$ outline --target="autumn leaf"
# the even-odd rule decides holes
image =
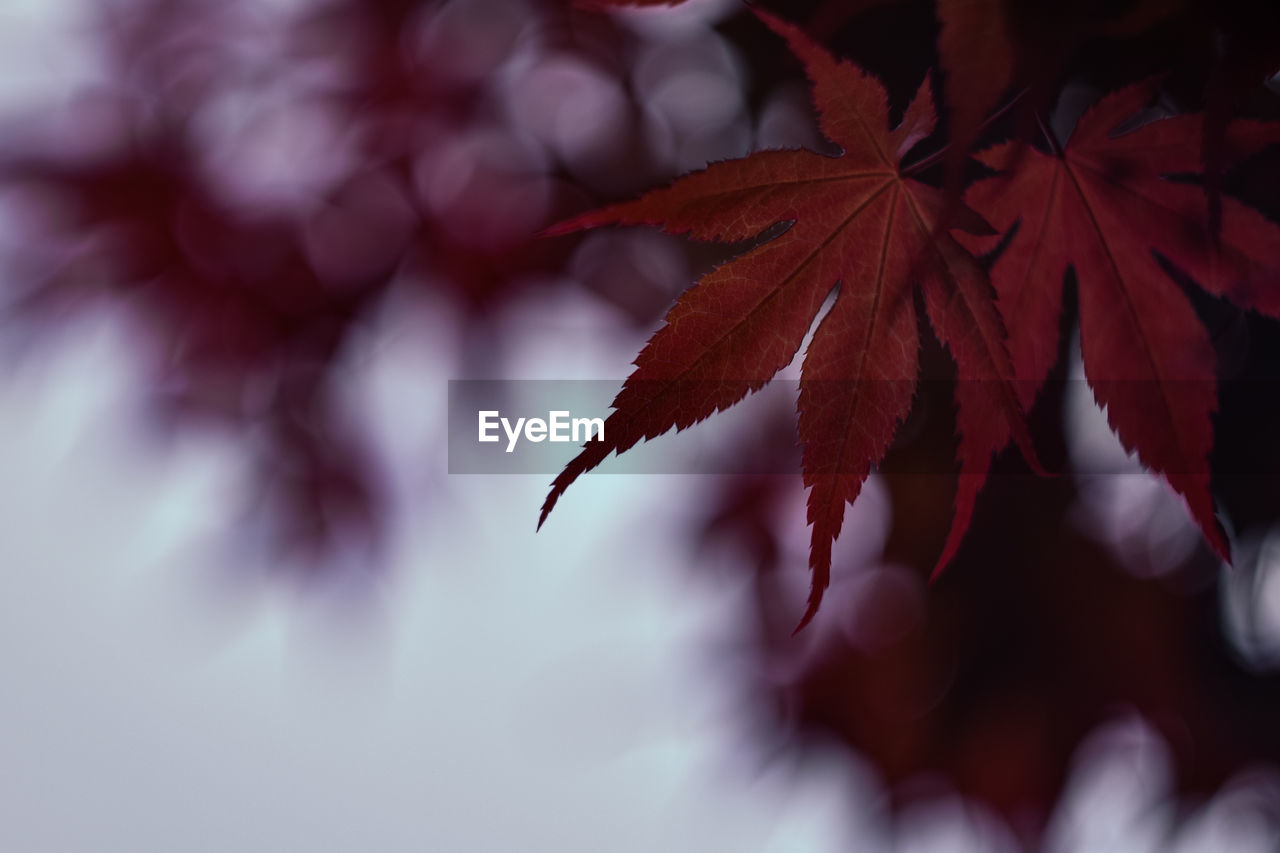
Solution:
[[[999,230],[1018,229],[992,272],[1025,407],[1029,405],[1055,360],[1065,271],[1073,266],[1078,280],[1081,344],[1086,375],[1118,438],[1150,469],[1162,474],[1185,500],[1209,543],[1226,559],[1230,548],[1215,516],[1207,457],[1214,443],[1211,418],[1216,408],[1215,356],[1208,334],[1176,281],[1162,269],[1156,253],[1196,280],[1208,292],[1272,316],[1280,316],[1280,229],[1256,211],[1228,198],[1222,201],[1222,237],[1216,241],[1203,187],[1163,176],[1199,171],[1202,116],[1181,116],[1153,121],[1130,133],[1111,134],[1150,101],[1152,84],[1135,85],[1106,97],[1085,114],[1060,154],[1048,154],[1032,149],[1015,153],[1013,142],[997,146],[978,155],[988,166],[1013,172],[976,183],[965,198]],[[1238,121],[1227,129],[1226,148],[1240,158],[1280,139],[1280,126]]]
[[[635,200],[581,215],[549,230],[553,235],[610,224],[657,225],[671,233],[724,242],[752,239],[781,223],[791,223],[785,232],[711,272],[681,297],[636,360],[636,368],[616,398],[601,441],[589,443],[555,480],[541,512],[540,526],[570,483],[608,457],[673,428],[684,429],[760,388],[792,360],[829,293],[839,284],[839,296],[816,330],[803,362],[798,411],[811,540],[812,592],[801,627],[813,617],[829,578],[832,544],[840,531],[846,504],[855,500],[868,473],[883,457],[912,403],[917,375],[917,321],[912,285],[919,282],[928,319],[958,364],[957,425],[961,473],[952,528],[938,564],[939,571],[956,552],[994,453],[1016,437],[1028,458],[1035,458],[1012,386],[1012,365],[1005,348],[1005,331],[987,278],[972,256],[936,225],[945,205],[942,193],[903,174],[899,165],[904,154],[933,131],[935,119],[926,79],[895,130],[888,129],[888,97],[879,82],[848,62],[838,62],[794,26],[757,11],[801,60],[811,83],[823,134],[844,151],[836,158],[802,150],[767,151],[713,165]],[[985,222],[966,209],[956,221],[974,233],[990,232]]]

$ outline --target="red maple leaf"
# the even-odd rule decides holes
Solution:
[[[802,150],[766,151],[713,165],[635,200],[581,215],[549,230],[552,235],[609,224],[648,224],[698,239],[730,242],[754,238],[779,223],[792,223],[786,231],[708,274],[681,297],[636,360],[636,368],[616,398],[601,441],[589,443],[555,480],[541,513],[540,526],[568,485],[609,456],[670,430],[688,427],[759,389],[792,360],[830,291],[839,283],[839,295],[819,325],[804,358],[799,399],[799,430],[812,536],[810,562],[815,576],[802,626],[813,617],[829,577],[832,543],[841,529],[845,506],[856,498],[870,469],[881,460],[912,403],[917,375],[917,321],[911,285],[920,282],[928,320],[957,363],[958,455],[962,469],[951,532],[938,563],[939,570],[951,559],[963,535],[993,455],[1015,437],[1029,459],[1035,459],[1014,391],[1004,328],[983,269],[937,222],[946,205],[942,193],[905,175],[898,164],[905,153],[933,131],[935,119],[926,79],[895,130],[889,131],[887,95],[878,81],[847,62],[839,62],[790,24],[756,12],[799,56],[810,80],[823,134],[844,151],[836,158]],[[966,208],[954,222],[974,233],[990,233],[986,223]]]
[[[1226,559],[1230,549],[1215,516],[1207,458],[1213,443],[1211,416],[1216,408],[1215,357],[1210,338],[1178,283],[1161,268],[1156,252],[1211,293],[1273,316],[1280,316],[1280,230],[1257,211],[1228,198],[1222,201],[1222,235],[1215,235],[1204,187],[1163,177],[1199,171],[1202,116],[1187,115],[1153,121],[1134,131],[1113,136],[1116,126],[1134,117],[1154,93],[1150,83],[1131,86],[1103,99],[1082,117],[1064,149],[1051,155],[1006,142],[978,155],[985,164],[1012,172],[976,183],[965,200],[1003,232],[1017,224],[1018,230],[991,272],[1018,376],[1023,405],[1028,407],[1056,359],[1064,275],[1073,266],[1078,280],[1081,344],[1086,376],[1124,446],[1166,479],[1184,498],[1211,546]],[[1239,157],[1280,139],[1280,126],[1241,121],[1227,128],[1226,148]]]

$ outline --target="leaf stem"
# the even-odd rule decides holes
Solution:
[[[902,175],[909,177],[913,177],[942,161],[952,146],[948,143],[937,150],[923,158],[902,169]],[[979,128],[979,133],[1004,116],[1030,91],[1030,87],[1025,87],[1010,98],[1007,102],[985,119]]]

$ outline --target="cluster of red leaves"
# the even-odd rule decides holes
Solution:
[[[1063,787],[1077,776],[1084,739],[1104,725],[1137,713],[1168,749],[1168,776],[1159,780],[1172,834],[1193,824],[1197,808],[1223,788],[1256,791],[1259,811],[1274,815],[1274,791],[1249,787],[1280,759],[1274,719],[1280,711],[1280,676],[1239,633],[1252,631],[1223,605],[1264,583],[1266,563],[1254,563],[1246,544],[1229,574],[1206,547],[1170,560],[1146,552],[1156,527],[1136,524],[1126,545],[1100,544],[1097,529],[1074,521],[1098,497],[1074,478],[992,477],[953,571],[926,588],[923,569],[933,561],[952,507],[936,478],[907,472],[934,470],[952,456],[952,440],[946,383],[924,383],[904,439],[894,443],[878,483],[889,530],[881,540],[881,512],[870,512],[875,553],[850,542],[817,624],[795,639],[796,574],[786,520],[796,489],[784,476],[750,476],[711,480],[689,530],[713,568],[744,574],[754,592],[752,629],[743,640],[752,705],[781,736],[763,752],[828,758],[837,743],[873,766],[897,815],[954,790],[1003,816],[1023,843],[1022,849],[1042,849],[1045,830],[1071,801]],[[1215,430],[1235,458],[1214,460],[1233,471],[1276,470],[1280,407],[1257,392],[1263,377],[1274,383],[1280,352],[1275,322],[1221,305],[1221,312],[1237,318],[1232,335],[1253,340],[1245,364],[1224,362],[1223,399]],[[1275,477],[1225,477],[1214,486],[1237,531],[1252,541],[1275,524],[1280,488]],[[1075,384],[1050,381],[1040,395],[1031,425],[1035,431],[1059,418]],[[791,420],[783,413],[740,451],[781,459]],[[921,352],[922,373],[935,376],[948,355],[928,342]],[[1249,620],[1266,618],[1261,595]],[[1007,457],[995,469],[1007,473],[1019,460]]]
[[[79,144],[67,144],[65,131],[50,144],[7,130],[0,156],[0,188],[17,187],[46,200],[61,214],[23,250],[22,301],[5,307],[7,316],[45,323],[98,295],[132,308],[154,347],[154,385],[165,413],[229,424],[255,440],[255,468],[282,547],[305,549],[305,564],[316,565],[341,538],[377,545],[385,508],[375,469],[338,397],[340,365],[354,338],[375,321],[393,283],[410,302],[420,287],[458,313],[462,337],[486,337],[496,312],[534,274],[548,275],[566,265],[569,248],[534,239],[533,226],[498,246],[483,244],[486,224],[505,215],[502,192],[472,192],[450,222],[421,200],[414,178],[426,132],[462,135],[484,107],[484,80],[446,75],[435,61],[407,51],[405,41],[446,4],[416,0],[326,0],[280,26],[275,53],[256,60],[244,46],[261,4],[194,0],[129,0],[102,8],[95,43],[106,59],[105,79],[78,95],[69,115]],[[358,144],[346,163],[334,151],[335,179],[308,204],[280,209],[229,197],[226,173],[207,168],[204,119],[221,107],[224,93],[252,79],[264,89],[299,76],[317,59],[340,68],[304,94]],[[533,5],[548,29],[572,48],[577,20],[599,17],[568,12],[550,0]]]
[[[840,743],[874,766],[896,808],[928,801],[947,786],[1003,815],[1028,850],[1042,849],[1041,835],[1055,813],[1085,737],[1118,717],[1135,712],[1160,735],[1170,752],[1168,791],[1199,804],[1240,773],[1280,761],[1280,743],[1273,720],[1280,705],[1280,679],[1242,666],[1238,653],[1223,637],[1215,560],[1197,560],[1165,583],[1134,577],[1120,560],[1077,527],[1058,523],[1079,498],[1070,478],[996,481],[988,490],[958,569],[929,590],[904,566],[919,558],[930,529],[948,510],[923,477],[884,475],[895,520],[886,548],[886,568],[856,573],[839,586],[839,608],[798,654],[776,526],[777,477],[732,481],[705,528],[710,544],[755,556],[760,564],[744,567],[756,593],[758,675],[750,690],[790,748],[804,754],[810,735],[815,753]],[[912,452],[946,452],[944,430],[913,445]]]
[[[927,79],[892,131],[886,92],[877,80],[848,62],[839,62],[796,27],[758,11],[800,59],[811,83],[822,133],[843,151],[836,158],[805,151],[766,151],[711,166],[643,197],[576,217],[550,230],[551,235],[608,224],[652,225],[697,239],[729,242],[753,239],[786,222],[786,230],[710,273],[681,297],[639,356],[606,424],[607,440],[589,444],[556,479],[542,509],[541,524],[568,485],[608,457],[672,429],[688,427],[760,388],[793,359],[832,288],[839,290],[804,356],[798,414],[811,541],[812,593],[800,627],[812,619],[830,577],[832,544],[869,471],[882,459],[911,406],[917,374],[916,284],[933,330],[955,359],[959,478],[953,522],[934,574],[954,557],[995,454],[1014,439],[1034,468],[1038,466],[1023,418],[1054,362],[1064,274],[1072,267],[1080,283],[1081,336],[1087,377],[1123,443],[1182,495],[1212,548],[1229,560],[1229,546],[1216,518],[1207,469],[1216,399],[1214,352],[1195,312],[1161,262],[1242,307],[1280,316],[1280,230],[1259,212],[1170,176],[1201,172],[1208,121],[1198,114],[1155,119],[1130,132],[1117,132],[1151,102],[1154,84],[1138,83],[1106,97],[1085,115],[1064,147],[1046,130],[1048,154],[1016,141],[982,152],[978,159],[1002,173],[971,186],[961,200],[917,180],[902,160],[916,144],[934,133],[935,116]],[[952,93],[951,175],[978,133],[969,111],[988,108],[1009,81],[1008,73],[982,73],[964,98]],[[959,6],[970,6],[962,20],[997,24],[1014,4],[940,2],[940,57],[952,80],[962,79],[954,35]],[[1247,156],[1280,139],[1277,125],[1236,121],[1220,128],[1219,161]],[[1007,242],[989,277],[969,250],[993,249],[992,226]]]

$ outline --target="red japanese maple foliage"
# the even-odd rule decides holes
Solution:
[[[708,274],[681,297],[642,352],[615,403],[602,441],[590,444],[557,476],[541,511],[540,526],[568,486],[607,457],[674,428],[683,429],[755,392],[792,360],[833,286],[839,293],[804,355],[798,410],[811,538],[812,591],[800,628],[813,617],[830,577],[832,544],[869,471],[882,459],[912,405],[918,369],[914,287],[918,282],[932,329],[955,358],[958,450],[961,471],[950,532],[935,567],[935,577],[956,554],[994,455],[1014,438],[1033,467],[1039,468],[1021,412],[1030,408],[1058,353],[1057,328],[1065,268],[1073,265],[1081,281],[1081,325],[1087,375],[1122,442],[1185,497],[1208,542],[1226,559],[1231,551],[1215,516],[1207,463],[1216,398],[1214,355],[1206,332],[1153,251],[1220,296],[1276,316],[1279,229],[1236,200],[1212,205],[1202,185],[1167,179],[1167,174],[1197,172],[1202,164],[1203,116],[1178,116],[1115,137],[1110,132],[1148,103],[1154,84],[1130,87],[1101,101],[1082,121],[1065,150],[1046,155],[1013,141],[982,154],[983,163],[1014,172],[973,186],[964,205],[915,178],[902,157],[936,128],[927,78],[896,128],[890,130],[886,92],[876,79],[848,62],[839,62],[793,25],[758,10],[756,15],[786,40],[810,79],[822,133],[843,150],[836,158],[801,150],[765,151],[712,165],[640,198],[583,214],[548,230],[553,235],[610,224],[651,225],[702,240],[730,242],[756,238],[785,222],[786,230]],[[1278,138],[1274,126],[1241,121],[1225,129],[1222,150],[1241,158]],[[981,265],[965,250],[991,247],[985,215],[1001,234],[1019,225],[995,269],[995,294]],[[961,112],[950,142],[962,152],[976,134]],[[950,54],[945,26],[938,51],[945,67]],[[958,11],[943,3],[943,23]],[[1219,240],[1218,215],[1228,234]]]
[[[1163,176],[1199,170],[1202,116],[1179,116],[1151,122],[1129,133],[1110,133],[1148,103],[1155,88],[1149,83],[1134,85],[1104,98],[1081,118],[1066,146],[1051,155],[1005,143],[981,153],[980,160],[995,168],[1013,167],[1011,173],[978,182],[965,198],[1001,231],[1019,227],[991,274],[1010,335],[1009,344],[1027,408],[1047,376],[1056,355],[1063,280],[1068,266],[1074,267],[1079,285],[1081,347],[1086,375],[1121,442],[1183,495],[1208,542],[1226,559],[1230,548],[1215,516],[1207,458],[1213,444],[1211,417],[1217,404],[1215,358],[1210,338],[1176,281],[1162,270],[1154,251],[1196,279],[1208,292],[1272,316],[1280,316],[1279,259],[1280,230],[1257,212],[1232,199],[1223,200],[1220,240],[1213,233],[1203,188]],[[1239,121],[1226,129],[1230,151],[1244,157],[1280,138],[1280,127]]]
[[[881,460],[911,406],[917,374],[917,321],[911,286],[918,280],[932,328],[955,357],[959,379],[956,395],[961,476],[952,531],[937,565],[940,570],[953,556],[967,525],[993,455],[1014,438],[1034,463],[1034,452],[1010,381],[1015,373],[1005,347],[1005,331],[982,267],[939,224],[946,202],[939,191],[910,177],[901,167],[902,156],[934,130],[935,116],[926,78],[897,128],[889,130],[887,96],[880,83],[851,64],[837,61],[793,26],[760,11],[760,18],[787,41],[811,80],[823,134],[844,150],[837,158],[802,150],[759,152],[743,159],[721,162],[638,199],[579,216],[550,229],[551,235],[608,224],[649,224],[702,240],[746,241],[782,222],[792,223],[784,233],[710,273],[680,298],[636,361],[636,368],[615,400],[603,440],[589,444],[556,479],[542,510],[541,525],[568,485],[609,456],[674,428],[683,429],[755,392],[792,360],[830,291],[839,283],[839,295],[816,331],[804,358],[799,401],[799,430],[812,536],[810,560],[814,574],[811,596],[801,627],[813,617],[829,578],[832,542],[840,532],[846,504],[854,501],[872,467]],[[975,234],[990,230],[980,218],[965,210],[956,223]]]

